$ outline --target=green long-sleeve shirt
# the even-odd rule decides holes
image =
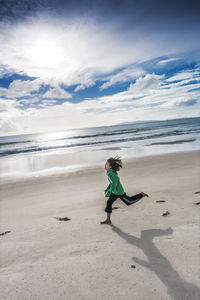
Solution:
[[[106,189],[106,196],[110,196],[111,193],[118,195],[122,195],[124,194],[124,190],[122,184],[120,183],[120,179],[117,172],[115,172],[111,167],[108,171],[107,169],[107,176],[110,183]]]

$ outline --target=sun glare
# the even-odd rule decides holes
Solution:
[[[58,46],[54,40],[42,39],[37,39],[32,45],[28,52],[29,58],[36,66],[45,67],[55,67],[61,62],[62,58],[62,51],[61,47]]]

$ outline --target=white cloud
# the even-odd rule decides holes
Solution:
[[[14,68],[9,67],[9,66],[4,64],[0,64],[0,78],[4,78],[2,77],[7,76],[12,74],[16,72],[16,69]]]
[[[44,102],[40,109],[32,109],[24,110],[22,114],[20,109],[14,106],[13,101],[13,108],[14,112],[10,114],[10,109],[7,110],[7,116],[4,120],[5,127],[8,119],[10,124],[20,124],[20,128],[10,127],[10,131],[0,130],[1,134],[17,134],[46,131],[65,130],[69,128],[76,128],[92,126],[110,125],[121,122],[128,122],[140,120],[152,120],[157,119],[159,120],[171,118],[198,116],[198,112],[200,108],[200,103],[197,101],[198,97],[198,91],[187,92],[193,88],[199,88],[200,84],[193,84],[186,86],[174,86],[166,88],[164,78],[162,84],[158,89],[157,85],[151,84],[151,90],[145,90],[143,97],[136,100],[135,95],[128,90],[111,96],[107,96],[86,100],[79,103],[72,103],[68,102],[58,105],[52,105],[54,100],[43,100]],[[162,79],[156,79],[162,82]]]
[[[161,82],[161,78],[162,80],[165,76],[164,74],[162,75],[157,75],[154,73],[150,74],[148,74],[143,77],[138,78],[134,84],[130,84],[129,91],[129,92],[134,93],[135,93],[138,95],[143,95],[152,91],[154,91],[159,88],[160,88]]]
[[[15,100],[0,99],[0,133],[2,133],[5,135],[9,133],[10,131],[14,131],[15,132],[19,130],[23,130],[24,128],[19,120],[30,113],[30,111],[26,111],[26,112],[20,109],[20,104]]]
[[[163,104],[162,103],[162,107],[174,107],[174,108],[182,106],[182,107],[187,106],[185,107],[192,106],[198,104],[198,100],[196,99],[194,99],[190,96],[184,96],[186,97],[182,97],[177,99],[173,99],[170,101],[168,101]]]
[[[18,103],[27,104],[32,104],[37,102],[41,99],[37,98],[25,98],[27,99],[22,99],[17,101]]]
[[[198,104],[198,90],[194,90],[200,88],[200,83],[184,85],[183,86],[179,85],[177,86],[172,83],[171,84],[167,83],[163,75],[158,75],[154,74],[148,74],[145,76],[138,79],[135,84],[131,84],[129,89],[123,92],[117,93],[111,96],[107,96],[101,97],[97,99],[84,101],[83,103],[79,105],[79,109],[81,109],[86,112],[95,112],[99,113],[99,111],[106,113],[106,110],[112,111],[126,111],[130,110],[138,111],[138,109],[144,110],[145,108],[152,107],[152,113],[156,106],[159,106],[161,110],[167,108],[165,107],[171,108],[179,106],[190,106],[193,110],[192,106]],[[166,118],[170,117],[166,110]],[[185,115],[187,115],[187,107],[185,110]],[[175,114],[178,115],[178,112]]]
[[[56,87],[49,89],[46,93],[41,96],[44,98],[67,98],[65,99],[70,98],[73,96],[70,93],[59,87]]]
[[[43,108],[48,107],[53,105],[58,102],[55,100],[43,100],[42,103],[41,103],[37,106]]]
[[[171,62],[179,60],[181,58],[167,58],[169,59],[165,59],[158,62],[158,64],[162,64],[161,65]]]
[[[17,101],[9,100],[0,99],[0,112],[2,113],[7,112],[13,109],[15,109],[16,105],[17,107],[18,105]]]
[[[5,96],[9,98],[15,98],[25,96],[30,96],[32,91],[37,91],[42,83],[40,79],[37,79],[33,80],[24,80],[26,81],[20,80],[15,80],[11,82],[8,88],[9,89],[3,88],[0,89],[0,94],[1,96]]]
[[[52,84],[56,84],[56,86],[51,86],[49,90],[42,95],[39,95],[37,99],[36,100],[35,95],[30,94],[33,92],[37,92],[42,84],[43,83],[40,79],[36,79],[34,80],[15,80],[11,82],[8,88],[9,89],[4,88],[0,88],[0,96],[4,96],[11,99],[15,99],[19,97],[28,97],[31,99],[22,99],[26,101],[22,101],[20,102],[28,103],[35,102],[40,100],[40,96],[42,98],[62,98],[67,99],[72,97],[72,95],[68,92],[58,86],[56,82],[52,82]]]
[[[0,129],[2,129],[2,126],[5,124],[15,124],[15,130],[23,128],[21,121],[24,117],[28,117],[38,113],[38,110],[35,108],[31,108],[25,109],[27,110],[22,109],[22,104],[15,100],[9,99],[0,99]]]
[[[199,68],[197,68],[193,70],[184,71],[180,72],[173,76],[167,79],[166,81],[170,82],[175,81],[179,81],[191,79],[200,79],[200,75]]]
[[[5,88],[0,88],[0,96],[6,96],[7,94],[7,89]]]
[[[130,81],[134,79],[138,78],[138,76],[142,75],[147,72],[144,71],[144,70],[137,68],[139,67],[134,66],[133,67],[129,67],[113,75],[111,75],[105,78],[106,82],[100,87],[101,91],[103,89],[105,89],[119,82],[123,82]]]
[[[13,24],[1,25],[0,47],[0,64],[6,62],[7,67],[18,72],[22,72],[28,76],[40,78],[43,83],[57,85],[63,83],[67,86],[74,85],[78,85],[76,91],[95,84],[96,80],[118,69],[123,68],[129,65],[172,53],[182,49],[182,44],[179,45],[171,42],[169,37],[162,37],[155,31],[147,32],[145,27],[136,28],[124,31],[120,26],[111,22],[98,23],[94,18],[64,19],[66,20],[43,16],[25,20],[21,23]],[[107,82],[101,88],[105,88],[112,84],[132,78],[136,75],[133,69],[128,68],[119,74],[107,78]]]
[[[81,73],[80,71],[79,76],[80,79],[81,77],[81,84],[80,84],[76,87],[74,91],[76,92],[80,90],[84,90],[84,89],[92,86],[95,85],[96,79],[98,78],[96,74],[95,74],[90,71],[85,70]]]
[[[43,100],[38,109],[32,109],[22,110],[21,111],[18,101],[1,99],[1,106],[7,112],[4,116],[4,124],[8,118],[11,124],[17,120],[22,127],[28,132],[59,130],[70,128],[78,128],[84,126],[99,126],[103,124],[108,125],[123,121],[127,121],[147,119],[165,119],[175,117],[193,116],[197,115],[199,105],[198,98],[198,90],[200,83],[181,85],[176,85],[172,82],[166,81],[163,75],[159,75],[151,73],[137,79],[135,83],[130,85],[128,90],[108,96],[85,100],[79,103],[74,103],[66,102],[60,105],[54,100]],[[20,103],[27,103],[30,101],[37,102],[37,98],[34,99],[26,99],[20,100]]]

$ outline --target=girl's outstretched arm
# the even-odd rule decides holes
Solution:
[[[109,184],[105,190],[107,192],[110,187],[111,184]]]

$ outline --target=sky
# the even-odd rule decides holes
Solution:
[[[0,136],[65,130],[73,128],[104,126],[120,123],[148,120],[161,120],[199,116],[200,106],[200,2],[195,0],[176,0],[172,1],[152,0],[119,0],[103,1],[81,0],[77,1],[33,0],[0,0]]]

